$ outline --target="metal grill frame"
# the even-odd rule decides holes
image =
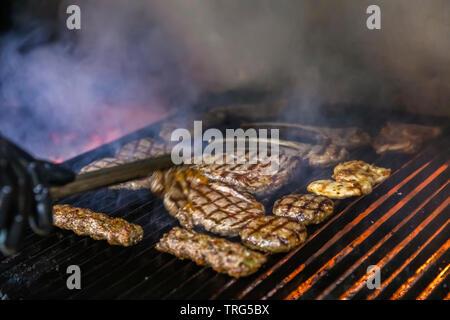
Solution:
[[[0,295],[4,298],[56,298],[60,299],[113,298],[125,299],[144,298],[169,299],[448,299],[449,251],[449,219],[448,210],[450,193],[448,159],[449,141],[447,133],[442,138],[430,144],[416,155],[394,155],[376,156],[373,151],[361,149],[352,153],[351,158],[363,160],[394,169],[391,177],[366,196],[337,201],[335,213],[329,220],[317,226],[309,226],[307,242],[289,253],[270,256],[267,263],[255,275],[238,280],[155,250],[154,246],[161,236],[178,223],[165,210],[160,199],[153,196],[147,191],[101,190],[69,199],[64,202],[125,218],[144,227],[144,241],[131,248],[111,247],[104,242],[76,236],[69,231],[57,230],[48,237],[40,238],[30,233],[26,239],[24,249],[14,257],[0,258]],[[154,136],[160,129],[161,122],[66,162],[75,171],[97,158],[111,156],[120,145],[145,136]],[[267,212],[271,212],[271,205],[275,199],[289,192],[304,192],[309,181],[331,176],[331,169],[304,169],[295,180],[269,199],[265,199]],[[72,292],[66,288],[66,267],[72,264],[79,265],[82,271],[82,290]],[[368,265],[377,265],[381,267],[382,288],[374,291],[366,287]]]

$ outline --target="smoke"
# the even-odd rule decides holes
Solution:
[[[155,25],[147,4],[141,1],[126,3],[117,1],[73,1],[65,2],[43,1],[44,5],[35,2],[26,7],[19,7],[14,29],[0,40],[0,103],[1,109],[0,130],[7,136],[39,157],[55,156],[55,150],[48,150],[47,146],[57,143],[56,155],[64,159],[144,126],[166,115],[171,108],[187,106],[195,100],[196,90],[183,67],[182,60],[183,50],[175,45],[160,27]],[[70,31],[66,28],[66,9],[70,2],[79,4],[82,9],[82,30]]]
[[[0,131],[40,156],[46,156],[40,150],[51,132],[75,132],[77,138],[60,142],[70,149],[70,141],[81,140],[94,134],[117,130],[118,135],[149,123],[171,110],[192,106],[201,92],[258,87],[276,89],[283,87],[298,102],[300,111],[313,112],[315,107],[324,104],[356,104],[387,108],[402,108],[410,111],[450,115],[450,36],[450,2],[446,0],[425,1],[415,0],[377,1],[313,1],[229,0],[225,1],[191,0],[151,1],[41,1],[30,8],[19,7],[14,29],[0,40],[0,104],[1,108]],[[65,26],[65,8],[70,4],[79,4],[82,12],[82,30],[68,31]],[[381,30],[366,29],[366,9],[372,3],[381,7]],[[60,19],[52,19],[53,9]],[[39,7],[44,14],[37,15]]]

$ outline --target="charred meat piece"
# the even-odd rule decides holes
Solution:
[[[355,186],[359,186],[363,194],[369,194],[372,190],[372,186],[382,182],[388,178],[392,170],[375,166],[367,163],[363,161],[350,161],[341,163],[334,168],[334,175],[332,176],[336,181],[341,182],[352,182]]]
[[[164,143],[159,142],[151,138],[144,138],[142,139],[136,140],[126,144],[119,149],[115,154],[115,158],[128,162],[132,161],[145,159],[160,156],[171,153],[171,145]]]
[[[250,194],[243,192],[239,192],[227,185],[220,182],[209,181],[206,177],[191,169],[183,168],[177,168],[172,170],[173,178],[171,187],[166,190],[164,203],[169,212],[173,214],[173,209],[177,208],[182,201],[186,201],[186,205],[178,210],[174,215],[179,221],[182,226],[188,229],[199,227],[216,234],[227,236],[236,236],[243,227],[251,220],[257,217],[264,215],[265,211],[264,206],[253,198]],[[173,208],[167,207],[168,203],[172,204]],[[180,199],[181,191],[185,198]]]
[[[333,201],[325,197],[308,194],[291,194],[283,197],[275,202],[273,209],[273,215],[282,216],[293,218],[305,225],[321,223],[333,213],[334,209],[334,205]]]
[[[108,168],[112,167],[126,163],[126,161],[114,158],[104,158],[95,161],[82,168],[79,173],[85,173],[97,170],[104,168]],[[127,189],[136,190],[144,188],[151,188],[152,180],[152,175],[150,177],[126,182],[122,183],[109,187],[109,188],[114,189]]]
[[[237,153],[228,156],[232,159],[226,164],[226,154],[220,154],[215,156],[214,163],[195,165],[193,168],[197,170],[202,174],[212,181],[219,181],[225,183],[242,192],[248,192],[257,196],[263,196],[276,191],[288,182],[292,177],[299,162],[299,157],[287,155],[281,152],[278,159],[273,159],[273,164],[268,156],[261,156],[255,155],[252,162],[248,151],[244,156],[243,161],[239,161]],[[220,156],[222,164],[217,163]]]
[[[224,273],[236,278],[247,276],[256,272],[267,259],[263,254],[250,250],[241,245],[222,238],[218,238],[177,227],[175,227],[168,233],[166,233],[156,246],[156,250],[169,253],[174,255],[181,259],[189,259],[200,265],[210,267],[217,272]]]
[[[252,249],[274,253],[288,251],[306,241],[307,234],[305,226],[294,219],[285,217],[271,216],[264,216],[259,218],[254,219],[243,228],[239,234],[244,245]]]
[[[324,167],[328,166],[333,165],[348,158],[349,154],[345,148],[335,145],[331,144],[330,145],[322,146],[317,145],[312,147],[311,149],[303,158],[308,161],[309,165],[316,167]]]
[[[338,128],[320,127],[316,127],[317,132],[319,132],[323,135],[330,139],[331,143],[337,146],[351,149],[359,147],[370,144],[371,138],[369,134],[361,129],[357,127]]]
[[[393,152],[414,153],[418,151],[423,143],[428,140],[436,137],[441,134],[441,129],[438,127],[413,124],[399,123],[388,122],[381,130],[377,137],[374,139],[373,146],[377,153],[379,154],[392,151]]]
[[[143,229],[138,225],[133,224],[121,218],[112,218],[102,213],[96,213],[89,209],[79,208],[73,207],[69,205],[54,205],[53,210],[53,224],[57,227],[63,229],[70,230],[81,236],[88,236],[96,240],[105,240],[112,245],[131,246],[136,244],[143,239]]]
[[[331,180],[318,180],[313,182],[308,185],[307,190],[317,195],[324,196],[333,199],[343,199],[354,196],[361,196],[361,190],[359,186],[355,186],[353,182],[339,182]]]

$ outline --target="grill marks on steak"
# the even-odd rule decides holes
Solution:
[[[243,243],[249,248],[264,251],[275,253],[288,251],[306,241],[307,233],[304,225],[291,218],[274,216],[264,216],[259,218],[254,219],[243,228],[239,234]]]
[[[170,196],[165,195],[165,203],[167,209],[167,203],[173,203],[175,208],[180,202],[175,196],[180,195],[180,189],[185,197],[186,204],[177,211],[174,216],[178,219],[181,225],[187,229],[191,229],[195,227],[201,227],[210,232],[226,236],[236,236],[242,228],[251,220],[257,217],[264,215],[265,211],[264,206],[253,198],[250,194],[243,192],[239,192],[227,185],[220,182],[212,182],[194,170],[182,168],[173,170],[173,179],[170,187],[167,191]]]
[[[333,213],[334,209],[334,205],[333,201],[325,197],[308,194],[289,194],[276,201],[273,208],[273,215],[282,216],[293,218],[305,225],[321,223]]]
[[[143,138],[126,144],[117,151],[114,158],[105,158],[94,161],[81,169],[79,173],[86,173],[104,168],[108,168],[134,161],[149,158],[155,157],[170,153],[171,148],[169,145],[162,143],[150,138]],[[145,188],[148,189],[156,188],[157,181],[161,172],[156,172],[146,178],[126,182],[109,187],[112,189],[127,189],[136,190]]]
[[[53,210],[53,224],[59,228],[74,231],[77,235],[84,236],[88,236],[96,240],[106,240],[109,244],[114,245],[129,246],[134,245],[143,239],[143,229],[138,225],[133,224],[121,218],[112,218],[102,213],[93,212],[91,209],[78,208],[68,205],[54,205]]]
[[[126,144],[119,149],[115,154],[115,158],[128,162],[150,158],[160,156],[171,153],[172,146],[170,144],[164,143],[159,142],[151,138],[141,138],[143,139],[136,140]]]
[[[95,171],[100,169],[114,167],[126,163],[126,161],[120,159],[112,158],[104,158],[95,161],[87,165],[80,170],[80,173],[85,173]],[[136,180],[129,181],[108,187],[111,189],[125,189],[136,190],[144,188],[151,188],[152,178],[150,177],[146,178]]]
[[[247,276],[257,271],[262,264],[266,262],[266,257],[262,254],[251,250],[241,245],[222,238],[217,238],[190,230],[186,230],[175,226],[172,230],[164,235],[156,246],[156,250],[169,253],[174,255],[181,259],[190,259],[199,265],[208,266],[217,272],[224,273],[237,278]]]
[[[272,159],[278,163],[272,165],[270,157],[255,156],[254,160],[250,162],[250,156],[248,152],[244,155],[244,159],[239,159],[237,153],[227,155],[232,159],[226,162],[226,154],[221,154],[214,156],[210,160],[211,164],[206,164],[194,165],[193,169],[197,170],[209,179],[213,181],[219,181],[234,187],[237,191],[248,192],[257,196],[263,196],[276,191],[289,181],[293,176],[299,162],[299,158],[295,156],[290,155],[280,152],[279,159]],[[222,163],[218,163],[219,158]]]

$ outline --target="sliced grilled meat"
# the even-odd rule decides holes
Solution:
[[[353,160],[355,161],[350,161],[341,163],[334,168],[334,175],[332,176],[336,181],[341,182],[352,182],[355,186],[359,186],[363,194],[369,194],[372,190],[372,186],[382,182],[388,178],[392,170],[375,166],[362,161]]]
[[[441,129],[438,127],[413,124],[399,123],[388,122],[381,130],[377,137],[374,139],[373,146],[377,153],[393,152],[414,153],[418,151],[423,143],[428,140],[436,137],[441,134]]]
[[[173,178],[171,186],[167,189],[165,194],[164,203],[169,212],[175,216],[183,227],[190,229],[197,227],[201,227],[208,231],[225,236],[236,236],[242,228],[252,219],[264,215],[265,210],[263,205],[255,200],[250,194],[243,192],[239,192],[227,185],[220,182],[209,181],[206,177],[191,169],[183,168],[174,168],[172,176]],[[175,209],[182,205],[184,200],[187,203],[174,214]],[[181,199],[181,191],[185,197]]]
[[[272,167],[269,156],[259,156],[255,155],[254,161],[252,163],[248,152],[245,155],[243,161],[239,161],[237,153],[229,156],[231,160],[226,164],[226,154],[221,154],[214,156],[215,160],[221,159],[223,164],[219,164],[215,161],[211,164],[200,164],[193,167],[212,181],[219,181],[225,183],[242,192],[248,192],[257,196],[264,196],[277,190],[287,183],[292,177],[299,162],[299,158],[280,152],[279,159],[274,159],[277,163]]]
[[[84,236],[88,236],[96,240],[106,240],[110,245],[132,246],[139,242],[143,239],[143,229],[138,225],[133,224],[121,218],[112,218],[102,213],[96,213],[89,209],[78,208],[68,205],[54,205],[53,210],[53,224],[59,228],[74,231],[77,235]]]
[[[273,215],[282,216],[293,218],[306,225],[320,223],[329,217],[333,213],[334,207],[333,201],[325,197],[308,194],[289,194],[276,201],[273,208]]]
[[[256,272],[267,259],[263,254],[250,250],[238,243],[235,243],[225,239],[213,237],[193,231],[175,227],[168,233],[166,233],[156,246],[156,250],[169,253],[174,255],[181,259],[189,259],[200,265],[210,267],[217,272],[224,273],[236,278],[247,276]]]
[[[343,199],[354,196],[361,196],[361,190],[359,186],[355,186],[355,184],[351,182],[339,182],[331,180],[318,180],[309,184],[307,188],[308,191],[316,194],[317,195],[324,196],[333,199]]]
[[[243,228],[239,234],[244,245],[250,248],[267,252],[275,253],[288,251],[306,241],[307,234],[305,226],[294,219],[286,217],[270,216],[264,216],[252,220]]]

